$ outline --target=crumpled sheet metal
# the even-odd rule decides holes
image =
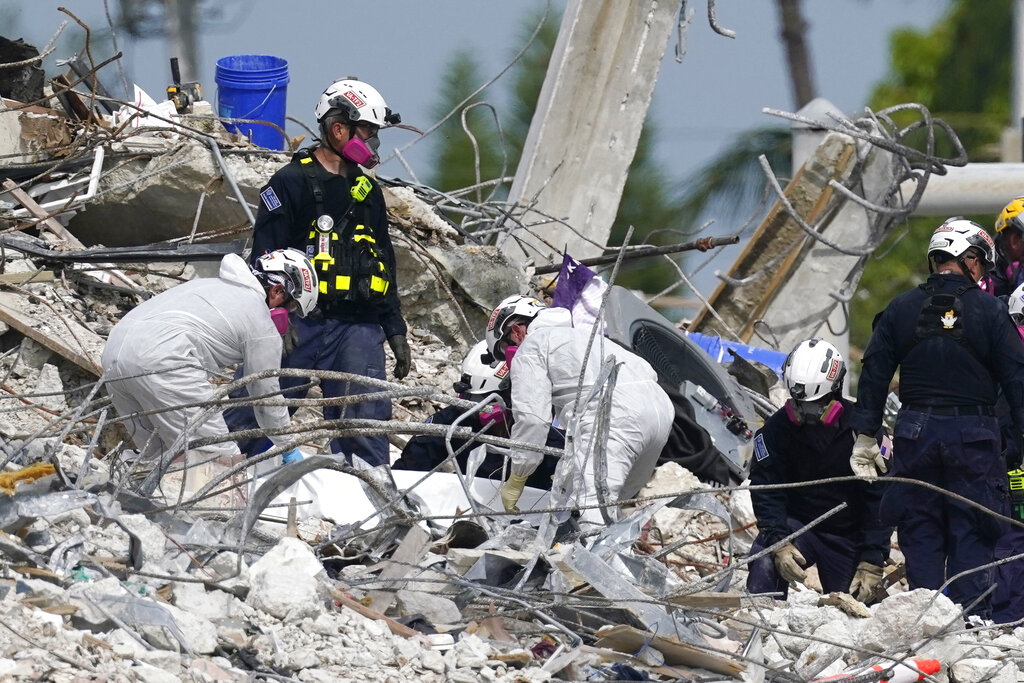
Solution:
[[[0,496],[0,528],[6,531],[13,531],[23,525],[26,520],[51,517],[95,503],[97,499],[94,494],[78,490],[69,490],[47,493],[16,495],[12,497]]]

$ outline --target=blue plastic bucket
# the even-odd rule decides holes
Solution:
[[[277,125],[281,130],[265,123],[239,122],[224,121],[224,125],[230,132],[239,132],[249,137],[255,145],[276,150],[285,150],[285,136],[282,132],[285,125],[287,85],[289,81],[287,60],[279,57],[263,55],[238,55],[221,58],[216,62],[215,77],[219,116],[226,119],[249,119]]]
[[[760,362],[769,367],[781,376],[783,365],[787,356],[786,353],[730,341],[724,340],[719,337],[693,332],[685,332],[688,336],[702,348],[717,362],[729,362],[733,359],[727,352],[730,348],[738,355],[748,360]]]

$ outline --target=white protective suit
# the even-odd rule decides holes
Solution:
[[[603,359],[614,356],[619,368],[611,405],[607,451],[607,486],[611,501],[633,497],[649,480],[668,437],[675,411],[667,395],[658,384],[656,372],[645,360],[607,339],[596,337],[586,367],[581,400],[585,401],[599,374]],[[517,350],[510,365],[513,417],[511,439],[544,446],[554,411],[563,427],[571,426],[579,379],[590,334],[588,330],[571,327],[571,313],[565,308],[550,308],[540,312],[529,325],[526,336]],[[576,468],[573,482],[577,505],[598,503],[591,443],[601,402],[596,398],[581,406],[575,439]],[[512,474],[524,476],[534,472],[543,456],[535,451],[512,449]],[[600,509],[583,510],[583,521],[602,522]]]
[[[223,417],[218,411],[202,424],[191,424],[202,408],[194,407],[165,410],[169,407],[213,400],[213,391],[207,376],[229,365],[243,363],[248,373],[281,368],[282,341],[269,312],[264,289],[243,259],[231,253],[222,259],[218,278],[196,279],[174,287],[132,309],[111,331],[102,358],[103,378],[118,414],[130,421],[126,424],[140,452],[140,460],[151,461],[170,448],[188,426],[188,440],[228,433]],[[285,406],[255,406],[256,419],[262,428],[284,427],[291,422]],[[201,448],[202,460],[239,454],[237,446],[232,440]],[[277,376],[250,383],[250,396],[279,391]],[[131,414],[142,411],[162,411],[142,416]]]

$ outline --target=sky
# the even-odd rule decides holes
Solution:
[[[434,122],[430,115],[446,64],[457,48],[466,48],[478,55],[482,73],[488,80],[499,73],[523,44],[525,17],[546,5],[542,0],[493,1],[483,0],[375,0],[371,3],[342,0],[306,0],[289,4],[267,0],[221,0],[206,4],[221,8],[199,34],[199,77],[206,99],[216,102],[214,67],[217,58],[239,54],[273,54],[289,61],[288,114],[313,125],[312,109],[320,92],[335,78],[353,74],[374,85],[406,122],[425,130]],[[710,30],[705,1],[689,0],[694,15],[686,35],[686,53],[681,64],[674,60],[675,34],[670,42],[654,94],[653,119],[657,127],[655,158],[680,182],[727,146],[733,135],[752,127],[784,122],[761,113],[762,107],[793,109],[773,0],[716,0],[718,24],[737,32],[735,40],[723,37]],[[819,92],[848,114],[862,111],[873,85],[887,74],[889,33],[896,27],[929,27],[949,5],[948,0],[805,0],[803,6],[809,29],[810,51]],[[8,38],[22,37],[42,50],[65,17],[56,7],[66,6],[98,36],[109,32],[102,0],[0,0],[0,18]],[[158,37],[132,42],[122,30],[117,35],[129,78],[159,100],[170,80],[167,43]],[[65,57],[81,41],[82,29],[71,20],[46,68],[51,75],[55,58]],[[426,176],[429,143],[426,139],[404,152],[416,173]],[[412,142],[416,134],[391,130],[382,139],[382,153]],[[408,172],[395,160],[379,169],[382,174],[409,178]],[[116,19],[120,0],[106,0],[111,13]],[[552,13],[560,12],[565,0],[551,0]],[[110,56],[110,47],[101,45],[97,56]],[[289,123],[290,135],[303,134],[301,128]],[[493,101],[501,106],[500,89],[494,88]]]

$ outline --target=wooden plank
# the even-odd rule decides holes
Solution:
[[[32,283],[51,282],[55,281],[55,275],[53,271],[41,270],[31,272],[22,272],[0,273],[0,282],[18,285],[22,285]]]
[[[347,607],[368,618],[374,620],[381,620],[385,621],[392,633],[407,638],[417,635],[417,631],[394,620],[380,613],[345,595],[339,591],[331,589],[329,592],[333,600],[342,606]]]
[[[65,318],[66,324],[53,312],[43,306],[39,307],[39,317],[25,312],[22,308],[27,299],[20,295],[8,292],[0,292],[0,320],[19,332],[98,377],[103,373],[100,360],[105,343],[103,339],[70,317]]]
[[[377,610],[383,613],[389,609],[396,598],[395,593],[406,584],[398,579],[404,578],[423,557],[431,541],[431,535],[418,525],[412,525],[393,554],[390,561],[385,562],[385,566],[378,576],[378,580],[386,580],[388,585],[386,589],[368,591],[369,603]]]
[[[603,628],[596,633],[599,639],[596,643],[597,647],[609,648],[624,653],[635,653],[650,645],[664,655],[666,665],[678,665],[699,667],[716,673],[738,677],[747,666],[742,662],[674,639],[644,631],[628,625],[621,624],[608,628]]]

